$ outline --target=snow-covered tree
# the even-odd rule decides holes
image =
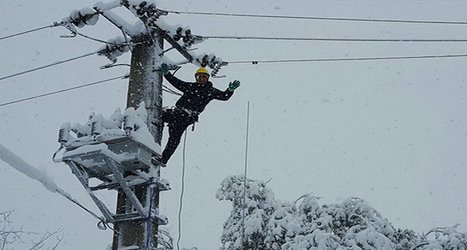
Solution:
[[[266,183],[258,181],[246,180],[246,186],[244,189],[244,178],[240,176],[232,176],[227,178],[222,182],[221,187],[215,196],[220,200],[224,200],[231,201],[233,205],[233,209],[229,218],[225,223],[223,233],[221,239],[222,245],[222,249],[266,249],[266,237],[267,227],[270,217],[280,205],[274,198],[274,194],[270,189],[266,188]]]
[[[232,213],[224,224],[224,228],[221,238],[222,245],[221,249],[269,249],[273,250],[280,249],[300,250],[305,249],[317,250],[322,249],[353,250],[373,250],[384,249],[407,250],[439,250],[444,249],[457,250],[467,250],[467,235],[457,231],[455,227],[433,229],[426,234],[419,234],[407,229],[397,229],[365,201],[359,198],[349,198],[337,204],[320,205],[317,197],[310,195],[303,196],[294,203],[280,201],[275,199],[272,190],[266,187],[266,182],[247,180],[241,176],[230,176],[223,181],[216,195],[219,200],[231,201],[233,205]]]

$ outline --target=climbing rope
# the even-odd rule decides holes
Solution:
[[[181,190],[180,201],[178,217],[178,234],[177,245],[177,249],[180,250],[180,246],[179,245],[181,238],[182,231],[181,228],[181,219],[183,204],[184,189],[185,183],[185,178],[186,158],[186,147],[187,135],[187,131],[186,129],[184,137],[183,154],[183,160],[182,175]]]
[[[245,154],[245,158],[244,163],[245,161],[244,170],[244,174],[243,193],[244,193],[243,200],[242,223],[242,242],[244,242],[245,238],[245,220],[246,214],[245,216],[246,202],[246,193],[247,177],[248,157],[248,152],[249,132],[249,109],[250,103],[248,102],[247,106],[247,110],[246,129],[246,137]]]

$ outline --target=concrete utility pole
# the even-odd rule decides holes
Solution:
[[[156,143],[161,143],[163,125],[161,117],[162,99],[162,74],[157,71],[163,46],[163,39],[159,36],[151,38],[149,35],[136,38],[137,45],[132,50],[131,68],[127,100],[127,108],[132,107],[137,108],[140,103],[144,101],[148,112],[147,123],[149,129]],[[149,223],[145,220],[123,221],[115,223],[115,229],[120,233],[114,233],[112,250],[116,250],[120,247],[129,246],[138,246],[138,249],[154,249],[157,247],[158,225],[158,220],[151,218]],[[154,189],[153,198],[151,201],[151,186],[143,184],[135,187],[134,191],[143,206],[149,207],[150,203],[152,208],[155,209],[159,206],[159,191]],[[117,214],[128,212],[132,209],[123,190],[118,190]],[[146,246],[148,236],[149,238],[149,247]],[[151,235],[147,235],[148,231],[152,231]],[[158,125],[153,126],[153,122]],[[147,230],[149,226],[152,230]]]

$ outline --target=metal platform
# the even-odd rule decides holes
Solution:
[[[107,222],[116,223],[114,222],[129,220],[144,220],[148,219],[149,212],[138,199],[134,192],[134,187],[139,187],[143,186],[158,192],[170,189],[169,182],[160,179],[160,167],[157,161],[159,155],[155,152],[143,144],[133,140],[129,136],[124,136],[105,141],[98,141],[87,144],[98,146],[91,150],[82,150],[85,145],[77,146],[67,146],[62,161],[67,164],[94,201],[104,216]],[[114,190],[122,190],[127,197],[131,208],[124,214],[113,214],[107,207],[94,193],[103,189]],[[160,225],[164,225],[168,223],[166,217],[155,214]],[[93,178],[97,179],[100,183],[95,186],[90,186],[89,180]]]

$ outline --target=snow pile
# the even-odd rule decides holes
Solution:
[[[161,148],[159,144],[155,143],[154,139],[148,128],[146,123],[147,117],[147,112],[145,108],[144,102],[142,102],[138,109],[130,108],[126,109],[122,115],[120,108],[116,109],[109,119],[104,118],[103,114],[97,114],[91,113],[88,120],[85,124],[75,123],[71,126],[70,123],[66,123],[61,126],[59,137],[59,141],[66,149],[73,149],[87,145],[92,145],[104,142],[110,140],[128,136],[133,140],[138,142],[157,153],[161,153]]]
[[[426,250],[443,249],[467,249],[467,235],[456,231],[456,227],[446,228],[437,228],[424,235],[418,234],[411,230],[396,229],[364,200],[357,198],[349,198],[338,204],[319,205],[318,198],[311,195],[306,195],[294,203],[277,201],[274,197],[274,193],[267,187],[265,182],[253,180],[247,180],[245,206],[243,202],[244,196],[244,176],[230,176],[223,181],[216,195],[219,200],[227,200],[232,202],[233,208],[230,216],[224,224],[224,228],[221,238],[222,245],[221,249],[317,249],[342,249],[362,250],[385,249],[422,249]]]
[[[87,25],[94,25],[97,23],[99,15],[96,11],[88,7],[86,7],[79,10],[73,10],[70,15],[62,20],[62,22],[67,23],[71,23],[80,28],[82,28]]]

